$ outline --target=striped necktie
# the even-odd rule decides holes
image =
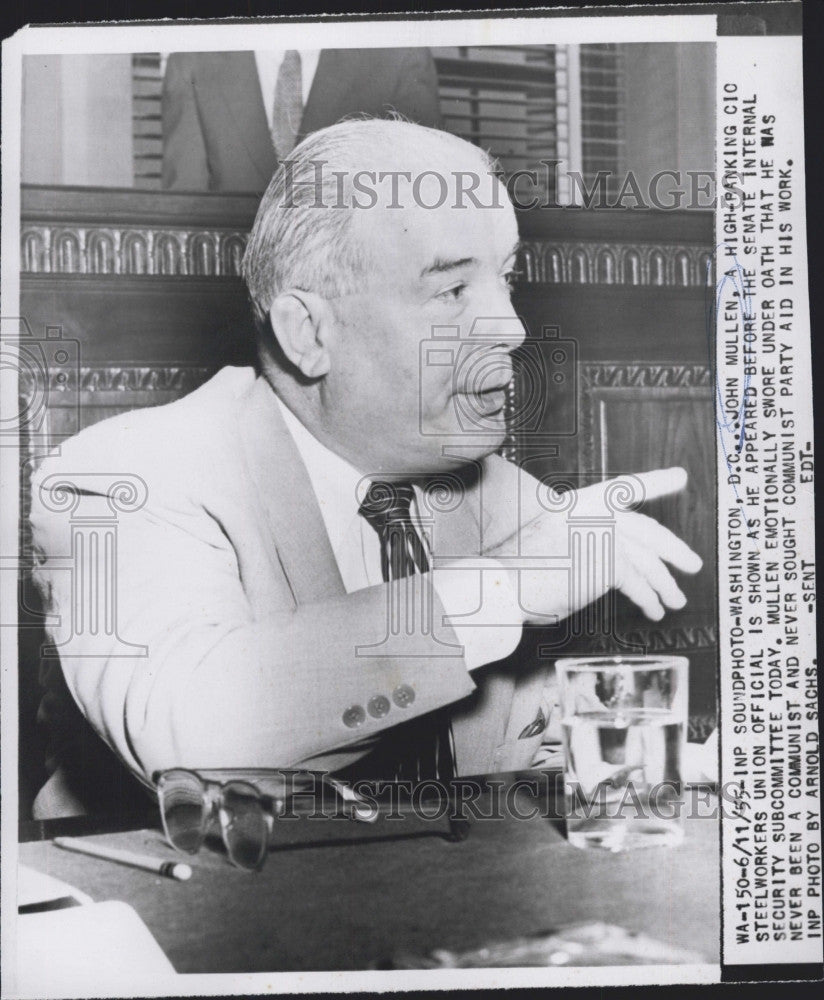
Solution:
[[[278,158],[282,160],[292,152],[300,126],[303,112],[301,55],[297,50],[287,50],[279,69],[275,90],[271,131],[272,141]]]
[[[391,780],[414,780],[438,779],[446,781],[455,776],[455,758],[449,711],[441,709],[397,726],[384,736],[380,745],[365,764],[369,777]],[[410,483],[392,483],[374,481],[369,488],[358,511],[376,531],[380,539],[382,573],[384,581],[388,582],[418,573],[427,573],[430,567],[426,548],[412,521],[411,512],[414,490]]]

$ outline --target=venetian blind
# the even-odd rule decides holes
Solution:
[[[165,62],[158,53],[132,55],[132,122],[134,173],[134,183],[136,188],[161,188],[162,151],[162,124],[161,107],[162,69]]]
[[[580,49],[580,83],[582,127],[581,132],[581,171],[590,190],[599,171],[607,171],[607,191],[612,194],[620,188],[621,178],[626,168],[625,155],[625,114],[624,53],[621,46],[614,44],[582,45]]]

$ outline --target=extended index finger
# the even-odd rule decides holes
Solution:
[[[681,467],[671,467],[666,469],[655,470],[645,473],[638,474],[634,477],[640,483],[643,490],[643,498],[638,502],[644,502],[677,492],[686,486],[688,476],[686,470]]]
[[[627,510],[638,505],[681,490],[687,483],[687,472],[681,467],[672,467],[643,473],[620,476],[591,485],[578,491],[579,505],[575,512],[610,510]]]

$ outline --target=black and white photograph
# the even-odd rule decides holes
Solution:
[[[2,419],[3,523],[3,816],[4,996],[143,996],[500,986],[704,983],[770,977],[821,978],[821,876],[810,378],[804,215],[803,121],[786,110],[801,93],[800,3],[578,10],[530,11],[25,28],[4,44]]]

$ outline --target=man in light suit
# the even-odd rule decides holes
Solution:
[[[244,259],[244,273],[259,326],[259,369],[224,369],[203,387],[175,404],[116,417],[84,431],[41,467],[34,481],[32,523],[42,561],[37,575],[49,609],[61,616],[55,631],[68,690],[91,725],[132,773],[148,786],[155,770],[179,765],[197,768],[307,766],[385,778],[385,762],[408,750],[420,761],[435,738],[441,760],[459,775],[529,766],[547,724],[549,665],[513,657],[525,622],[557,622],[617,586],[655,620],[686,601],[665,562],[687,573],[700,569],[700,559],[667,529],[635,511],[615,511],[614,572],[593,573],[569,563],[567,514],[541,484],[495,454],[505,437],[505,389],[512,375],[510,352],[525,336],[509,298],[518,238],[515,215],[485,153],[452,135],[399,121],[349,121],[313,134],[294,151],[291,171],[278,170],[262,201]],[[126,469],[146,483],[146,503],[118,520],[116,629],[104,641],[76,628],[72,574],[64,572],[73,534],[65,493],[106,504],[103,472]],[[81,808],[83,801],[59,768],[35,804],[39,815]],[[676,468],[638,477],[649,499],[682,486],[686,475]],[[604,485],[578,491],[575,515],[604,509]],[[145,655],[123,656],[123,641],[145,646]],[[379,524],[380,490],[392,509]]]
[[[441,127],[437,75],[428,47],[387,49],[346,49],[193,53],[171,53],[164,74],[162,105],[163,139],[163,186],[168,189],[263,193],[278,164],[305,135],[357,113],[380,118],[394,112],[423,125]],[[279,93],[278,87],[291,55],[296,55],[298,83],[294,97]],[[293,130],[285,137],[279,133],[277,119],[284,111],[292,116]],[[290,107],[278,109],[279,102],[286,102]]]

